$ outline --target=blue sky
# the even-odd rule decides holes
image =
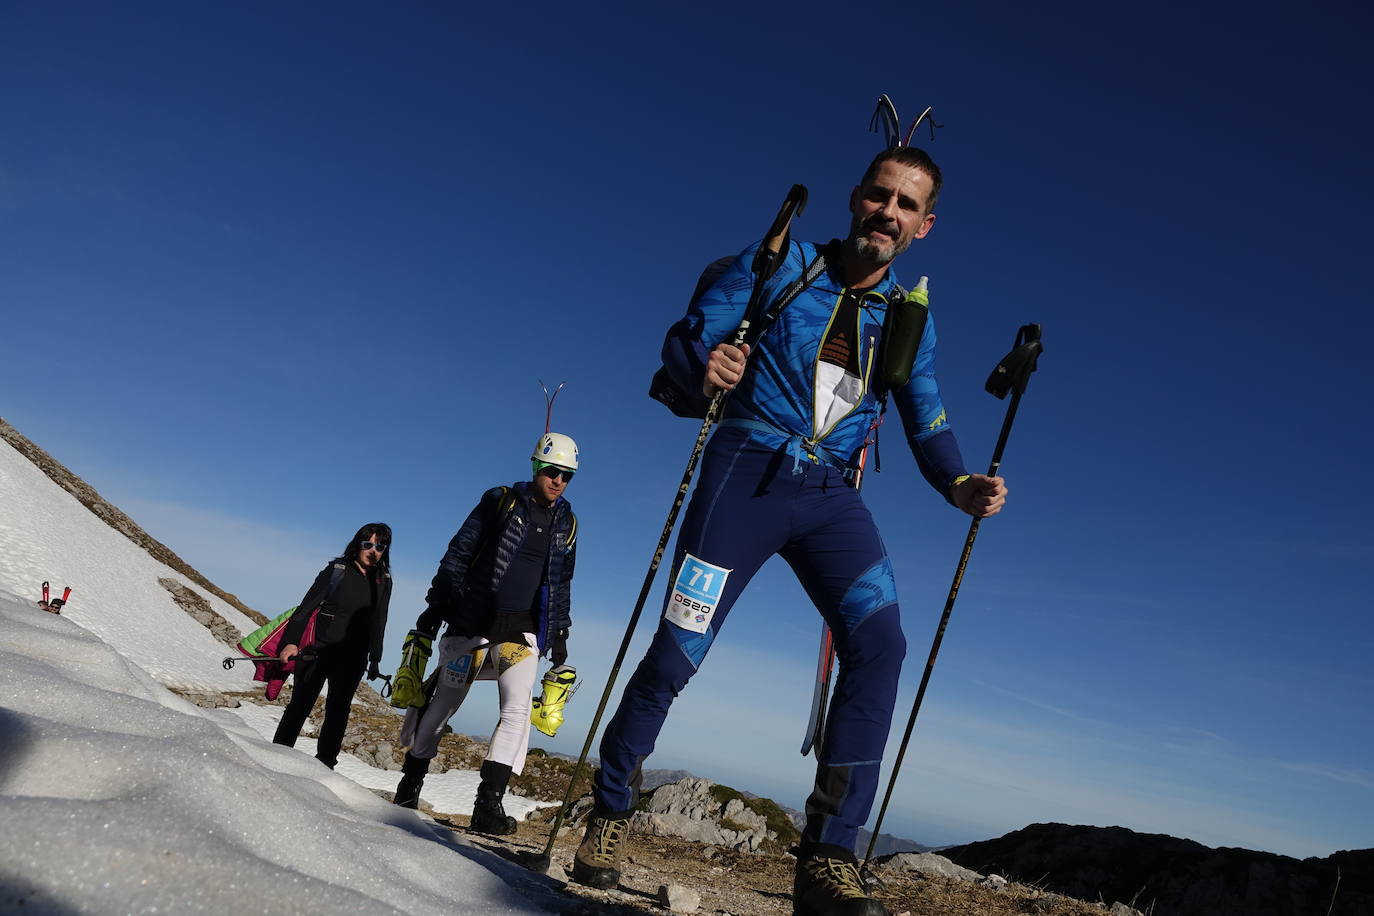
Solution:
[[[945,128],[929,147],[947,176],[934,230],[897,263],[901,277],[929,274],[944,400],[971,467],[985,466],[1005,407],[980,386],[1023,322],[1043,323],[1046,350],[1005,455],[1010,507],[982,528],[885,829],[931,844],[987,838],[1038,820],[1110,824],[1304,856],[1374,845],[1370,496],[1361,469],[1372,443],[1363,388],[1374,321],[1368,311],[1370,11],[1352,3],[1277,6],[1209,3],[1120,10],[1095,4],[997,5],[942,11],[898,3],[758,5],[464,7],[240,4],[212,7],[14,3],[0,12],[0,327],[0,412],[225,588],[265,611],[290,606],[360,522],[384,518],[396,528],[392,651],[412,621],[444,545],[484,487],[521,478],[544,415],[537,379],[568,382],[554,424],[579,439],[585,468],[569,491],[582,522],[572,655],[587,681],[555,749],[577,752],[696,432],[644,396],[665,327],[679,316],[701,266],[758,238],[794,181],[812,190],[797,235],[822,240],[846,231],[846,195],[881,141],[865,131],[877,93],[891,93],[905,121],[931,103]],[[799,756],[819,619],[779,561],[753,583],[700,675],[677,704],[651,766],[682,766],[801,806],[812,764]],[[910,649],[895,731],[900,734],[967,526],[918,477],[893,425],[866,493],[894,559]],[[495,698],[478,693],[454,724],[481,734],[495,722]],[[657,587],[626,669],[646,643],[662,592]]]

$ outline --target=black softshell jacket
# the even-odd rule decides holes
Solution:
[[[328,593],[331,576],[335,564],[347,562],[342,558],[336,558],[321,571],[292,616],[284,635],[282,645],[299,644],[311,611],[318,607],[321,611],[316,623],[316,644],[320,649],[341,642],[348,629],[349,619],[341,614]],[[369,659],[380,666],[382,660],[384,635],[392,586],[390,572],[385,572],[377,586],[377,595],[371,622],[369,644]]]
[[[493,618],[493,601],[509,566],[525,537],[528,525],[529,483],[520,481],[509,488],[518,501],[500,531],[491,530],[497,523],[497,508],[503,496],[503,488],[488,489],[451,541],[427,594],[427,607],[416,626],[433,634],[441,617],[460,635],[482,634]],[[548,560],[540,593],[538,647],[541,655],[551,646],[553,633],[570,628],[570,584],[575,568],[577,525],[570,503],[560,496],[552,508],[552,528]]]

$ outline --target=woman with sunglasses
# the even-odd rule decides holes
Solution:
[[[291,618],[283,636],[280,660],[287,661],[300,653],[300,644],[311,613],[318,608],[314,641],[297,663],[292,694],[273,739],[278,744],[293,747],[303,725],[326,683],[325,718],[318,737],[317,759],[332,769],[336,765],[354,695],[366,669],[369,679],[378,679],[392,582],[389,570],[390,527],[382,522],[361,526],[342,554],[321,571]],[[342,567],[342,574],[336,577],[335,568]]]
[[[570,610],[570,585],[575,565],[577,521],[563,493],[578,467],[577,445],[566,434],[544,433],[532,451],[532,480],[487,491],[449,544],[427,596],[427,608],[406,640],[423,646],[425,656],[441,621],[448,623],[424,707],[409,709],[399,743],[408,749],[395,795],[395,804],[416,808],[425,775],[436,753],[445,723],[458,709],[475,679],[497,679],[501,715],[483,763],[470,828],[475,832],[506,836],[516,831],[516,821],[505,814],[502,801],[510,777],[523,771],[531,724],[531,703],[539,656],[548,655],[556,669],[566,661]]]

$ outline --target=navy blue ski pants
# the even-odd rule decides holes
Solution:
[[[839,666],[826,732],[818,756],[816,784],[806,806],[807,820],[803,842],[854,848],[858,830],[867,821],[877,790],[881,759],[891,721],[905,645],[891,566],[869,511],[839,469],[794,459],[750,440],[746,431],[719,429],[705,452],[701,477],[690,502],[676,549],[666,609],[649,649],[629,681],[602,740],[595,792],[599,808],[608,813],[628,812],[637,802],[640,766],[652,751],[673,700],[696,672],[748,581],[771,555],[779,553],[790,566],[832,630]]]

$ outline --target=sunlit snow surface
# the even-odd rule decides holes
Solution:
[[[249,706],[236,710],[203,710],[170,693],[163,684],[203,690],[257,690],[247,664],[225,672],[219,660],[233,652],[177,606],[156,580],[163,576],[183,582],[244,633],[256,626],[241,613],[157,561],[101,521],[6,443],[0,441],[0,913],[406,913],[539,913],[558,901],[549,881],[466,845],[456,835],[378,797],[364,786],[393,789],[400,773],[373,769],[345,754],[335,773],[317,763],[308,737],[291,750],[268,743],[281,708]],[[423,796],[441,811],[469,813],[478,779],[472,771],[431,775]],[[43,579],[75,590],[61,617],[42,613],[35,605]],[[535,806],[508,794],[507,810],[519,818]],[[303,570],[305,585],[317,570]]]
[[[67,913],[538,913],[544,910],[510,885],[512,867],[494,864],[505,880],[476,862],[493,858],[465,847],[449,833],[384,800],[301,752],[268,744],[239,718],[222,710],[203,711],[172,694],[101,640],[67,620],[44,614],[19,597],[0,594],[0,912]]]
[[[451,770],[446,772],[426,775],[421,798],[441,813],[470,815],[480,777],[475,770]],[[368,788],[394,790],[401,774],[397,771],[379,770],[344,752],[340,757],[335,771]],[[223,711],[241,719],[258,734],[270,742],[284,707],[244,704],[238,708]],[[531,812],[550,803],[536,802],[507,793],[503,807],[507,814],[522,820]],[[315,754],[316,746],[314,738],[302,737],[297,741],[296,749],[310,755]]]

